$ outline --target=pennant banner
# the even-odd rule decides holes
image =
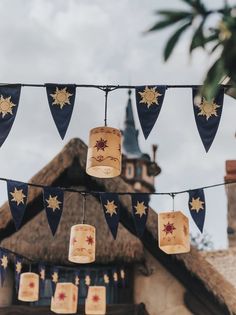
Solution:
[[[44,205],[46,212],[47,217],[50,228],[53,235],[54,236],[57,230],[61,217],[63,209],[64,196],[64,192],[59,188],[49,187],[44,187],[43,190],[43,195]]]
[[[39,263],[38,268],[39,276],[40,284],[39,289],[40,287],[40,295],[41,297],[44,296],[45,285],[46,273],[46,268],[45,264],[41,263]]]
[[[25,211],[26,207],[28,192],[28,185],[25,183],[20,182],[16,181],[7,180],[7,184],[8,196],[9,205],[14,222],[17,231],[20,228]]]
[[[101,203],[103,208],[106,221],[112,234],[114,239],[116,239],[119,221],[119,200],[118,195],[114,193],[115,194],[105,193],[101,193],[100,195]]]
[[[70,122],[74,106],[76,91],[76,85],[72,84],[65,85],[59,84],[45,84],[46,88],[49,105],[51,113],[59,133],[62,139],[64,139],[67,130]]]
[[[195,189],[197,190],[193,190],[189,191],[189,203],[188,201],[190,213],[195,223],[201,232],[203,232],[204,223],[205,219],[206,208],[205,201],[204,190],[202,189]]]
[[[165,94],[166,88],[166,86],[139,86],[141,87],[136,87],[136,102],[139,119],[141,126],[145,139],[147,139],[151,131],[154,126],[157,119],[160,113]]]
[[[54,296],[55,291],[56,287],[57,282],[58,284],[59,278],[59,271],[58,267],[53,266],[51,269],[51,283],[53,295]]]
[[[149,203],[149,195],[141,194],[138,193],[136,194],[131,195],[132,203],[132,209],[135,225],[136,231],[138,236],[141,238],[145,229],[146,224],[148,215]]]
[[[17,256],[15,258],[15,283],[16,293],[18,294],[19,285],[20,277],[22,270],[22,258]]]
[[[5,250],[1,249],[0,250],[0,270],[1,286],[5,285],[4,284],[4,282],[6,277],[6,273],[8,265],[8,254]]]
[[[221,117],[223,106],[224,93],[224,89],[220,89],[216,97],[212,101],[208,101],[203,97],[199,96],[199,89],[193,88],[192,92],[193,96],[193,104],[195,120],[197,125],[198,131],[206,151],[207,153],[210,148],[217,132]]]

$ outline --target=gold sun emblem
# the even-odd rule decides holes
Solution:
[[[217,110],[220,106],[215,103],[214,100],[210,101],[208,101],[204,98],[203,98],[201,103],[195,106],[199,107],[200,113],[199,111],[198,116],[205,116],[207,120],[213,116],[217,117],[218,115]]]
[[[49,199],[46,199],[46,200],[48,204],[47,208],[51,208],[53,211],[53,213],[56,209],[60,210],[60,205],[62,202],[61,203],[58,199],[57,201],[58,196],[53,197],[50,195],[49,194]]]
[[[143,215],[146,215],[146,211],[144,211],[148,208],[144,205],[144,202],[141,202],[137,201],[137,205],[133,207],[136,209],[136,213],[134,214],[139,215],[140,215],[140,219]]]
[[[20,203],[24,204],[24,198],[27,196],[23,193],[23,189],[16,190],[18,189],[15,186],[14,191],[15,192],[10,192],[10,194],[11,194],[13,198],[12,197],[11,201],[15,201],[17,203],[17,207]]]
[[[78,285],[80,284],[80,280],[79,276],[76,276],[75,279],[75,285],[79,286]]]
[[[18,260],[15,267],[16,269],[16,273],[20,274],[22,269],[22,263],[19,261]]]
[[[108,204],[104,205],[106,209],[106,213],[110,214],[110,216],[113,216],[113,214],[117,214],[116,210],[117,208],[117,207],[114,202],[114,200],[111,201],[111,203],[108,199],[107,202],[107,203]]]
[[[108,284],[109,282],[109,276],[106,274],[105,273],[103,279],[104,277],[104,283]]]
[[[3,255],[2,259],[1,257],[1,265],[5,270],[7,268],[8,264],[8,257],[6,255]]]
[[[66,87],[63,89],[59,89],[57,86],[56,88],[56,92],[55,90],[54,94],[50,94],[50,95],[54,100],[52,104],[53,105],[59,105],[62,110],[63,108],[66,104],[70,105],[71,104],[69,98],[69,97],[73,95],[68,92]]]
[[[88,287],[91,283],[91,279],[89,275],[86,275],[85,278],[85,283]]]
[[[45,280],[45,270],[43,267],[40,271],[40,278],[41,280]]]
[[[143,99],[139,102],[146,104],[148,108],[152,105],[154,104],[159,105],[158,101],[158,97],[162,95],[156,89],[156,87],[150,88],[146,86],[143,92],[138,92],[142,98]]]
[[[0,99],[0,114],[2,114],[2,118],[6,116],[5,115],[9,114],[13,115],[12,109],[16,106],[15,104],[11,102],[11,96],[7,98],[4,98],[1,94]]]
[[[52,277],[52,282],[57,283],[58,281],[58,272],[53,272]]]
[[[204,210],[204,202],[200,200],[200,197],[199,197],[195,199],[193,197],[191,203],[190,201],[191,209],[192,211],[196,211],[197,213],[201,210]]]

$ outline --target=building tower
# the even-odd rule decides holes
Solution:
[[[132,108],[131,93],[132,93],[130,89],[128,92],[128,102],[126,108],[126,113],[124,130],[122,131],[123,137],[123,141],[122,145],[123,149],[122,166],[122,172],[121,176],[127,183],[131,184],[136,191],[143,192],[155,192],[154,178],[162,171],[156,162],[156,157],[157,145],[153,145],[153,157],[152,161],[148,154],[142,153],[139,146],[138,137],[139,131],[135,127],[134,117]]]

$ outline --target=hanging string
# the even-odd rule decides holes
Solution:
[[[107,124],[107,101],[109,89],[107,87],[105,90],[105,112],[104,125],[106,128]]]
[[[85,222],[85,217],[86,203],[86,196],[87,194],[86,193],[82,193],[83,199],[82,214],[82,224],[86,223]]]

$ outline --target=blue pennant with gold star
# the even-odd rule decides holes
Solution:
[[[197,190],[193,190],[189,191],[189,200],[188,202],[190,213],[195,223],[201,232],[203,232],[204,223],[205,219],[206,207],[205,201],[204,190],[202,189],[195,189]]]
[[[220,89],[215,98],[209,101],[203,97],[199,96],[199,89],[194,87],[192,91],[193,97],[193,106],[195,119],[198,130],[200,136],[206,152],[210,149],[217,132],[219,125],[221,117],[223,107],[224,93],[224,89]]]
[[[38,267],[39,279],[40,280],[39,285],[39,289],[40,297],[44,296],[45,285],[46,275],[46,267],[44,263],[39,263]]]
[[[69,84],[65,85],[59,84],[45,84],[46,88],[49,105],[51,113],[59,133],[62,139],[64,139],[67,130],[70,122],[74,106],[76,91],[76,84]]]
[[[11,129],[15,119],[18,107],[20,96],[21,89],[21,85],[8,85],[4,86],[0,86],[0,146],[3,146],[2,145],[6,139]]]
[[[7,180],[7,185],[8,197],[9,205],[14,222],[17,231],[19,229],[22,223],[22,222],[26,207],[28,192],[28,184],[17,181]]]
[[[44,205],[49,225],[50,228],[53,235],[54,236],[57,230],[61,217],[63,209],[64,197],[64,193],[60,188],[48,187],[44,187],[43,190],[43,195]]]
[[[6,277],[6,273],[8,265],[8,252],[1,248],[0,251],[0,272],[1,286],[5,285],[4,284],[5,279]]]
[[[15,256],[15,285],[16,291],[18,294],[19,285],[20,277],[22,270],[22,263],[23,259],[21,257],[17,256]]]
[[[144,232],[147,220],[148,215],[149,203],[149,195],[145,194],[133,194],[132,196],[131,194],[132,204],[132,209],[134,220],[136,231],[138,236],[141,238]]]
[[[53,295],[54,296],[57,283],[59,282],[59,268],[55,266],[54,265],[51,269],[51,284]]]
[[[119,199],[117,194],[111,193],[113,194],[107,193],[101,193],[100,196],[101,203],[103,208],[106,221],[110,230],[112,234],[114,239],[116,239],[119,221]]]
[[[151,85],[153,86],[140,86],[136,87],[136,102],[138,114],[139,119],[141,126],[145,139],[147,139],[150,133],[153,128],[158,117],[160,113],[165,94],[166,88],[166,86],[155,86]]]

